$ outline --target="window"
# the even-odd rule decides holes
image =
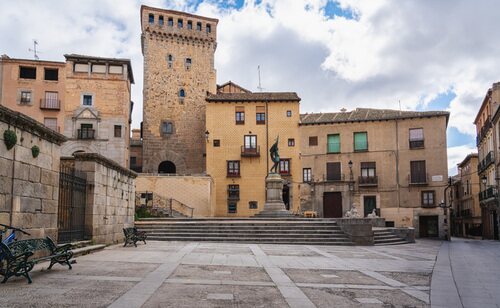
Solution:
[[[168,18],[168,26],[173,27],[173,18],[169,17],[171,18]]]
[[[49,128],[55,131],[58,131],[57,122],[57,118],[44,118],[44,125]]]
[[[80,128],[78,131],[78,139],[94,139],[95,135],[94,134],[95,132],[92,124],[81,124]]]
[[[201,22],[197,22],[197,26],[196,30],[198,31],[202,31],[202,26]]]
[[[186,58],[185,61],[185,66],[186,70],[189,70],[191,67],[192,62],[191,58]]]
[[[288,116],[286,117],[291,117],[292,115],[292,111],[291,110],[287,110],[286,115]]]
[[[423,128],[412,128],[414,129],[409,129],[409,145],[410,149],[424,148],[424,141]]]
[[[169,121],[166,121],[162,123],[161,132],[163,134],[172,134],[173,132],[173,123]]]
[[[367,151],[368,149],[367,132],[355,132],[354,135],[354,151]]]
[[[244,138],[244,149],[247,150],[252,149],[250,150],[255,150],[257,147],[257,136],[255,135],[245,135]]]
[[[20,73],[19,77],[21,78],[28,79],[36,79],[36,68],[34,67],[22,67],[21,65],[20,69]]]
[[[289,138],[288,141],[288,145],[289,147],[293,147],[295,146],[295,142],[294,138]]]
[[[29,104],[31,103],[32,93],[31,91],[21,91],[20,102],[20,104]]]
[[[153,14],[149,14],[149,24],[154,24],[154,15]]]
[[[109,66],[108,70],[110,74],[123,74],[123,66],[113,65],[109,65]]]
[[[327,153],[340,153],[340,134],[332,134],[327,136]]]
[[[121,138],[122,132],[122,126],[120,125],[114,125],[114,137],[119,138]]]
[[[435,205],[435,191],[422,191],[421,196],[421,201],[422,206],[424,206],[431,207]]]
[[[159,16],[159,25],[162,26],[164,25],[164,17],[163,16]]]
[[[423,184],[427,183],[426,169],[425,162],[426,161],[411,161],[410,164],[411,173],[410,176],[410,183],[415,184]]]
[[[212,25],[208,24],[206,26],[206,32],[209,33],[211,32],[211,26]]]
[[[341,163],[339,162],[329,162],[331,163],[327,163],[327,181],[338,181],[342,180],[341,167]]]
[[[192,21],[189,20],[187,24],[187,28],[188,30],[192,30]]]
[[[227,161],[227,176],[230,177],[239,177],[240,175],[240,161]]]
[[[183,28],[183,20],[182,19],[178,19],[178,28]]]
[[[84,94],[82,100],[82,104],[85,106],[92,106],[93,104],[93,96],[91,95]]]
[[[173,64],[173,57],[170,53],[167,57],[168,68],[172,68]]]
[[[318,144],[318,137],[316,136],[310,136],[309,139],[309,146],[317,146]]]
[[[258,202],[256,201],[249,201],[249,209],[258,209]]]
[[[213,146],[216,147],[220,147],[220,140],[218,139],[214,139],[213,142]]]
[[[236,107],[235,112],[235,120],[237,125],[241,125],[245,123],[245,118],[244,107]]]
[[[289,175],[291,174],[290,163],[290,159],[280,159],[279,166],[279,170],[280,174],[285,175]]]
[[[74,72],[83,73],[88,73],[89,69],[89,67],[88,63],[75,63],[74,66]]]
[[[58,92],[51,92],[47,91],[46,93],[45,91],[45,98],[42,100],[40,108],[44,109],[48,109],[59,110],[60,108],[60,106],[58,96]]]
[[[361,177],[365,177],[366,178],[371,177],[375,177],[376,173],[376,162],[361,162]]]
[[[130,165],[132,166],[136,166],[137,162],[137,157],[130,157]]]
[[[233,213],[237,213],[237,202],[228,202],[228,213],[233,214]]]
[[[98,73],[105,74],[106,72],[106,65],[96,64],[92,64],[92,73]]]
[[[228,185],[228,200],[234,200],[236,201],[240,199],[240,190],[239,185]]]
[[[58,79],[58,69],[49,68],[45,68],[44,71],[44,80],[53,81],[57,81]]]
[[[303,168],[303,182],[307,183],[312,181],[312,169],[310,168]]]
[[[185,94],[185,90],[184,89],[180,89],[179,92],[179,103],[182,104],[184,103]]]
[[[265,106],[257,106],[256,109],[256,124],[265,124],[266,121]]]

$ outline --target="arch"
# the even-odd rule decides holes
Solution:
[[[163,161],[159,164],[158,169],[158,173],[175,174],[176,172],[176,166],[173,162],[169,161]]]
[[[60,150],[61,152],[61,156],[65,156],[68,157],[72,156],[73,153],[77,152],[82,153],[80,152],[91,153],[97,153],[102,154],[99,150],[98,146],[92,143],[82,143],[75,141],[68,141],[64,143],[63,143]]]
[[[186,165],[184,157],[178,153],[171,150],[166,150],[164,151],[159,151],[155,153],[152,157],[143,161],[143,172],[152,172],[150,173],[158,172],[158,169],[157,169],[161,162],[166,161],[170,161],[174,163],[176,167],[176,172],[182,174],[186,173]]]

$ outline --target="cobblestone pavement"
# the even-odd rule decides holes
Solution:
[[[431,274],[442,242],[421,240],[414,244],[394,246],[358,247],[213,243],[186,242],[150,242],[133,247],[112,246],[100,252],[78,258],[73,271],[57,265],[50,271],[43,270],[48,264],[40,264],[33,271],[33,284],[29,285],[24,278],[15,278],[0,287],[0,307],[226,307],[429,307]]]

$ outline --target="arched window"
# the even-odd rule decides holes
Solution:
[[[169,54],[167,57],[168,68],[172,68],[173,64],[173,55]]]
[[[212,25],[208,24],[206,26],[206,31],[207,33],[211,33],[211,26]]]
[[[154,15],[153,14],[149,14],[149,24],[154,24]]]
[[[191,67],[192,62],[191,58],[186,58],[185,61],[185,66],[186,70],[189,70]]]
[[[158,168],[158,173],[175,174],[176,172],[176,167],[174,163],[170,161],[164,161],[162,162],[161,162]]]
[[[184,89],[180,89],[179,94],[179,98],[183,99],[184,97],[185,99],[185,90]]]

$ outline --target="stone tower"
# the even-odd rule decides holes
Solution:
[[[216,32],[218,20],[176,11],[141,6],[142,50],[144,61],[143,110],[143,172],[152,173],[167,173],[190,174],[205,172],[205,109],[207,92],[216,93],[216,72],[214,68],[214,55],[216,48]]]

